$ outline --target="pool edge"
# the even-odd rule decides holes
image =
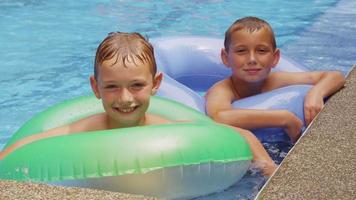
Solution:
[[[0,180],[0,199],[21,199],[26,200],[39,199],[43,199],[60,200],[64,199],[87,200],[103,200],[101,199],[109,200],[113,199],[118,200],[156,200],[152,197],[148,197],[137,195],[118,193],[100,190],[87,189],[85,188],[67,187],[55,186],[43,184],[24,182],[9,181],[5,180]]]
[[[345,87],[331,97],[330,98],[322,111],[312,123],[304,135],[293,148],[282,162],[278,169],[258,194],[256,199],[327,199],[351,199],[356,196],[355,187],[356,189],[355,157],[352,152],[356,152],[356,139],[355,135],[356,131],[356,66],[355,64],[347,75]]]

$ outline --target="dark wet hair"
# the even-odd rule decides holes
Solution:
[[[134,33],[116,32],[112,32],[101,42],[97,49],[94,64],[94,75],[95,79],[97,79],[99,71],[98,69],[104,61],[114,58],[116,59],[115,63],[121,62],[124,67],[127,67],[127,63],[140,64],[136,62],[144,63],[148,63],[153,76],[156,74],[157,70],[154,54],[153,46],[149,43],[147,39],[140,34],[135,32]]]
[[[248,30],[246,31],[253,33],[251,32],[257,31],[263,28],[268,30],[270,32],[273,49],[276,49],[276,42],[273,30],[269,23],[264,20],[261,19],[256,17],[245,17],[235,21],[227,30],[225,33],[225,38],[224,43],[225,51],[229,51],[229,47],[231,42],[231,37],[234,32],[242,30]]]

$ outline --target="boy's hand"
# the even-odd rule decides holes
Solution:
[[[292,113],[288,111],[286,111],[285,117],[284,130],[288,135],[290,138],[292,143],[294,143],[297,141],[301,134],[301,130],[303,126],[303,122],[296,116]]]
[[[306,125],[309,125],[311,122],[319,112],[320,112],[324,105],[324,103],[322,95],[316,90],[311,89],[306,96],[304,102],[304,113],[305,121]]]

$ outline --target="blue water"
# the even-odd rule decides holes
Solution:
[[[95,50],[101,40],[110,32],[118,30],[128,32],[135,31],[140,32],[149,37],[196,35],[222,37],[227,27],[236,19],[243,16],[252,15],[260,17],[269,21],[275,31],[279,48],[286,54],[311,70],[340,70],[346,75],[356,61],[356,25],[353,21],[356,17],[356,2],[351,0],[286,1],[282,0],[258,1],[182,0],[165,0],[149,3],[145,1],[119,0],[102,0],[80,1],[64,0],[60,1],[30,0],[0,0],[0,110],[0,150],[8,139],[24,122],[37,113],[54,104],[70,98],[91,92],[88,80],[88,76],[92,73],[92,64]],[[226,191],[197,199],[253,199],[266,180],[257,172],[252,169],[241,181]],[[288,144],[264,144],[277,163],[283,159],[292,146]]]

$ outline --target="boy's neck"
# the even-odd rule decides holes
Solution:
[[[111,119],[108,115],[107,118],[107,129],[111,129],[124,128],[140,126],[142,126],[146,125],[146,115],[139,120],[140,121],[129,123],[131,124],[123,124],[117,123],[115,120]]]
[[[233,78],[235,77],[230,76],[230,80],[232,85],[233,90],[235,94],[238,98],[243,98],[247,97],[261,93],[264,82],[249,83],[239,79]]]

